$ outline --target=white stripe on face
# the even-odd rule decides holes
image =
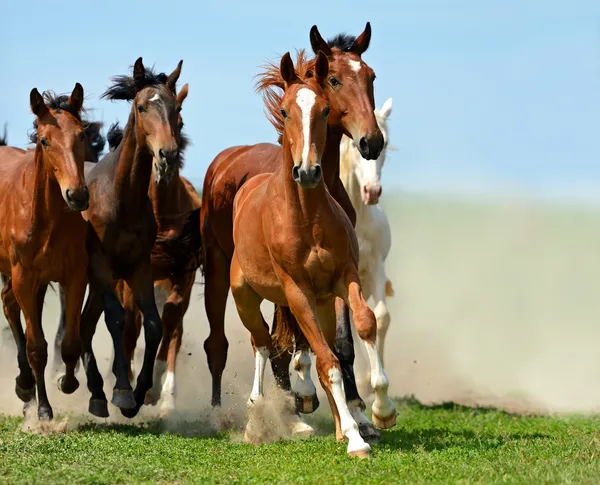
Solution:
[[[159,94],[157,92],[153,97],[148,100],[151,101],[158,101],[160,98]]]
[[[303,138],[302,165],[304,169],[308,169],[308,158],[310,145],[309,141],[311,113],[316,98],[316,94],[308,88],[303,88],[298,91],[296,101],[300,108],[301,108],[302,114]]]
[[[359,61],[352,60],[348,60],[348,63],[351,69],[356,73],[357,73],[360,71],[361,67],[361,62]]]

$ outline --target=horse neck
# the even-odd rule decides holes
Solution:
[[[180,213],[179,207],[180,193],[182,186],[181,180],[179,174],[179,170],[177,170],[168,184],[163,183],[159,184],[155,183],[155,177],[153,173],[148,191],[157,223],[159,232],[163,229],[161,221],[161,217],[176,215]]]
[[[284,134],[283,152],[284,159],[280,174],[286,203],[294,209],[289,214],[301,224],[313,222],[316,215],[323,206],[327,196],[324,180],[323,177],[316,187],[311,189],[304,189],[292,178],[292,171],[294,163],[289,142]]]
[[[360,218],[361,214],[365,208],[362,202],[361,190],[359,182],[354,169],[354,158],[356,155],[357,150],[353,145],[352,139],[344,135],[340,145],[340,178],[344,186],[352,204],[357,214],[357,218]]]
[[[115,174],[115,192],[121,207],[133,214],[138,214],[142,204],[146,204],[148,193],[148,189],[152,171],[152,156],[145,147],[140,146],[135,133],[135,118],[132,110],[127,124],[124,131],[123,139],[120,145],[120,149]]]
[[[31,223],[31,229],[30,233],[33,235],[40,234],[40,229],[51,227],[55,225],[62,210],[66,209],[64,200],[62,196],[60,187],[55,178],[51,176],[50,171],[46,166],[43,157],[43,149],[37,146],[34,153],[34,164],[35,168],[34,183],[34,191],[32,204]]]
[[[323,178],[328,188],[332,189],[335,185],[340,175],[340,144],[343,134],[341,127],[328,125],[327,130],[327,135],[326,144],[322,159]]]

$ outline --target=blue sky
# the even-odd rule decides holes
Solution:
[[[292,2],[256,0],[249,2],[145,1],[57,2],[53,5],[35,0],[31,2],[5,2],[0,37],[3,70],[0,79],[0,123],[7,120],[10,144],[23,146],[33,118],[28,106],[30,88],[70,91],[76,81],[84,86],[91,118],[109,123],[127,119],[128,103],[99,101],[111,75],[126,73],[138,56],[159,70],[170,72],[179,59],[185,59],[180,84],[190,82],[190,92],[182,113],[192,144],[187,155],[184,174],[198,184],[215,155],[228,146],[276,140],[275,132],[265,118],[260,97],[254,93],[253,78],[260,64],[294,48],[309,47],[308,30],[316,23],[325,38],[342,31],[359,34],[368,19],[374,28],[371,47],[363,57],[377,73],[375,91],[377,106],[393,96],[394,109],[390,123],[390,140],[399,149],[391,154],[384,169],[384,185],[415,190],[472,191],[484,192],[503,190],[573,197],[600,197],[600,1],[507,0],[501,1],[400,0],[357,2],[300,1]]]

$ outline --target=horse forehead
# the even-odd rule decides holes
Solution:
[[[316,93],[310,89],[306,88],[302,88],[297,91],[296,97],[296,103],[300,108],[304,116],[309,115],[315,103],[316,99]]]
[[[80,122],[70,113],[64,110],[52,111],[51,121],[40,124],[39,129],[64,133],[71,132],[76,132],[82,128]]]

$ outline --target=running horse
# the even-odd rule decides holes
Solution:
[[[282,57],[280,70],[285,86],[280,108],[284,121],[282,136],[284,160],[274,173],[257,175],[245,183],[234,199],[233,235],[235,246],[230,273],[231,289],[240,318],[251,334],[255,347],[255,381],[249,405],[256,405],[263,394],[263,376],[266,362],[273,349],[273,340],[260,309],[261,301],[267,299],[283,308],[288,307],[295,318],[281,320],[275,334],[281,348],[288,348],[300,330],[317,356],[317,371],[333,412],[337,440],[348,439],[348,455],[366,458],[371,448],[363,439],[346,401],[339,361],[332,351],[336,336],[335,297],[343,299],[352,311],[358,334],[365,344],[372,368],[372,381],[376,395],[372,413],[382,422],[395,422],[396,413],[394,405],[387,394],[388,384],[375,343],[377,330],[375,317],[362,295],[358,273],[358,245],[353,226],[346,213],[329,193],[324,182],[321,162],[326,156],[327,119],[330,113],[330,104],[323,92],[329,72],[327,57],[320,51],[316,57],[314,77],[303,81],[297,76],[289,52]]]
[[[203,268],[205,280],[205,306],[210,326],[210,333],[204,345],[212,378],[212,405],[221,405],[221,381],[226,362],[228,345],[224,329],[225,308],[229,290],[228,277],[234,246],[232,233],[233,219],[233,202],[236,192],[249,180],[258,174],[274,172],[282,164],[283,154],[281,146],[266,143],[249,146],[237,146],[226,149],[215,158],[207,170],[203,187],[201,213],[201,225],[203,252]],[[341,137],[348,134],[358,145],[364,158],[377,158],[383,146],[383,139],[374,115],[373,83],[375,76],[372,69],[360,58],[370,44],[371,28],[368,22],[364,31],[357,37],[340,34],[326,43],[315,25],[310,30],[310,42],[315,55],[321,50],[327,56],[329,69],[324,93],[330,105],[323,170],[324,181],[330,193],[346,212],[351,222],[355,222],[355,212],[339,177],[339,153]],[[341,363],[344,386],[352,414],[358,420],[361,434],[375,442],[379,437],[377,430],[364,414],[365,405],[358,393],[353,371],[354,353],[348,311],[343,301],[339,300],[337,306],[339,316],[335,352]],[[281,96],[276,90],[284,86],[277,66],[269,65],[259,80],[259,90],[263,91],[270,119],[280,133],[283,123],[279,105]],[[291,389],[289,370],[291,355],[276,348],[270,357],[277,384],[287,392]],[[311,412],[318,406],[314,385],[295,388],[298,411]],[[296,68],[303,77],[313,76],[315,59],[307,60],[300,51]],[[294,366],[302,376],[310,375],[310,358],[304,353],[305,359],[294,359]],[[274,332],[286,312],[277,310],[273,322]]]
[[[73,393],[79,386],[75,373],[75,367],[81,353],[80,328],[80,313],[85,294],[88,257],[85,241],[86,225],[79,212],[88,209],[90,195],[84,179],[85,132],[81,117],[84,95],[82,86],[77,83],[70,96],[60,99],[47,92],[44,97],[34,88],[30,94],[30,106],[37,119],[35,150],[26,150],[10,147],[0,147],[0,273],[11,276],[2,289],[3,308],[17,345],[17,356],[20,372],[16,380],[15,392],[28,408],[35,404],[37,395],[39,419],[53,419],[53,411],[47,396],[45,381],[45,369],[47,362],[47,346],[42,327],[42,310],[45,293],[50,282],[57,281],[64,287],[66,307],[66,332],[62,344],[62,358],[66,365],[66,373],[58,379],[59,388],[66,394]],[[22,310],[27,328],[24,334],[20,319]]]
[[[103,390],[103,379],[99,372],[92,347],[92,341],[98,319],[104,311],[106,324],[113,340],[114,356],[113,370],[116,380],[111,402],[127,417],[135,416],[143,404],[146,393],[152,386],[154,363],[162,335],[161,321],[155,301],[152,280],[151,255],[157,232],[157,226],[148,194],[154,158],[167,166],[177,162],[179,154],[176,97],[176,83],[180,75],[182,60],[170,75],[157,74],[144,67],[142,58],[138,58],[133,67],[133,76],[118,76],[113,78],[114,84],[101,96],[113,100],[127,100],[133,102],[121,144],[96,164],[86,164],[86,177],[91,195],[91,205],[83,215],[88,224],[87,245],[90,259],[88,275],[89,291],[82,316],[81,333],[83,348],[82,359],[91,395],[88,408],[91,414],[102,417],[108,417],[107,400]],[[137,306],[143,313],[146,345],[143,363],[134,392],[129,379],[127,362],[124,354],[123,335],[125,314],[116,292],[117,280],[124,280],[131,289]]]
[[[166,415],[175,409],[176,392],[175,377],[176,361],[182,341],[183,331],[183,318],[188,308],[197,270],[200,265],[201,244],[199,226],[200,199],[193,185],[179,173],[183,165],[183,153],[190,140],[181,132],[184,124],[180,113],[178,119],[179,137],[179,157],[176,163],[164,166],[156,159],[148,192],[158,226],[158,232],[151,259],[155,293],[162,311],[163,336],[154,369],[153,387],[146,395],[145,404],[155,405],[161,400],[161,414]],[[125,355],[130,367],[130,379],[133,379],[132,361],[142,322],[130,288],[125,282],[119,282],[117,292],[125,310],[125,332],[124,337]],[[122,132],[117,125],[112,125],[108,135],[110,148],[114,149],[121,142]],[[187,84],[177,93],[177,107],[178,113],[188,93]],[[166,371],[166,378],[161,388],[161,381]]]

